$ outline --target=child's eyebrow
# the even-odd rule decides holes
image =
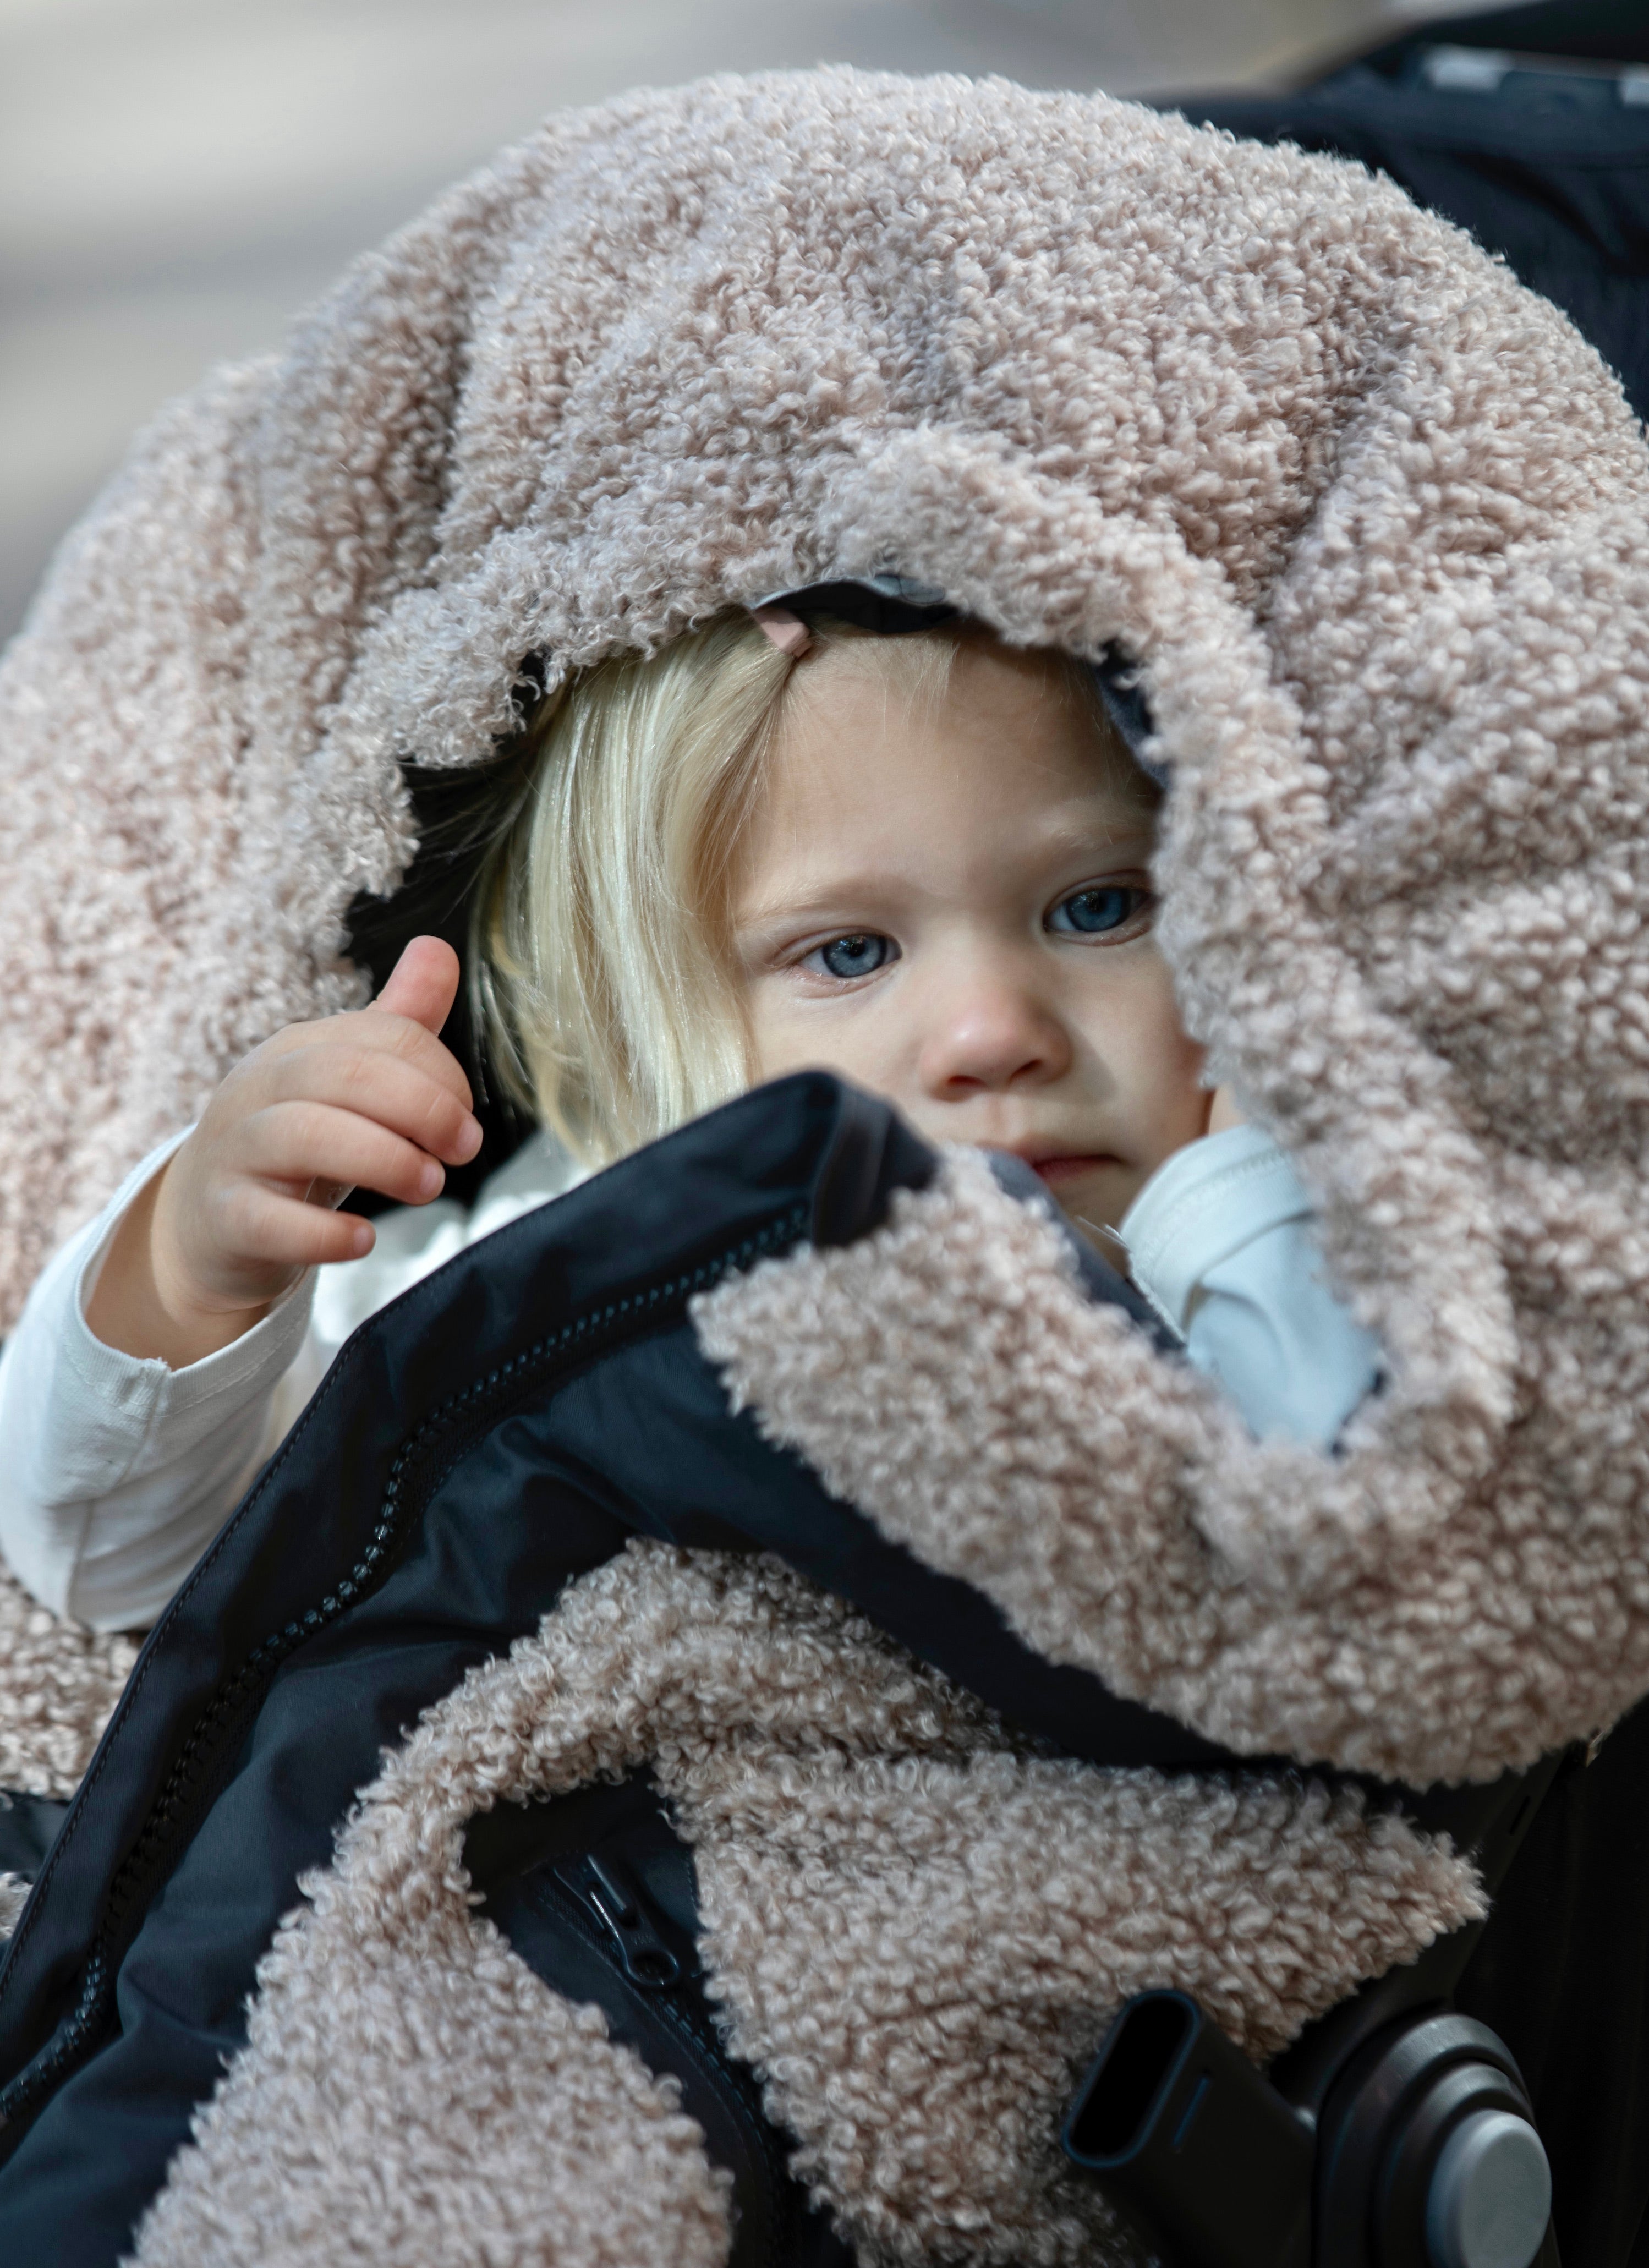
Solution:
[[[740,907],[737,917],[740,928],[755,928],[769,923],[836,917],[850,904],[872,907],[879,897],[894,895],[898,879],[883,871],[872,873],[842,873],[821,876],[799,875],[794,887],[763,897],[760,902]]]
[[[1138,844],[1154,846],[1157,831],[1155,810],[1140,805],[1116,805],[1097,810],[1091,806],[1050,814],[1045,825],[1037,830],[1040,840],[1034,847],[1050,855],[1069,848],[1073,853],[1087,847],[1106,850]]]

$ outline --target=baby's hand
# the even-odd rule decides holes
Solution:
[[[437,1037],[453,1005],[460,975],[457,955],[441,940],[425,936],[409,943],[376,1003],[367,1009],[284,1028],[247,1057],[224,1079],[185,1143],[129,1209],[100,1272],[86,1315],[94,1336],[125,1352],[186,1368],[248,1330],[308,1266],[362,1257],[375,1241],[368,1221],[332,1207],[357,1185],[412,1205],[433,1199],[445,1182],[443,1166],[467,1163],[482,1140],[462,1069]]]

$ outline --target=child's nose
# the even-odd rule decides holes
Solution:
[[[924,1090],[938,1099],[958,1100],[971,1093],[1005,1091],[1019,1086],[1042,1085],[1063,1075],[1072,1061],[1071,1044],[1062,1021],[1030,987],[1000,983],[968,986],[933,1004],[934,1013],[924,1042],[920,1069]]]

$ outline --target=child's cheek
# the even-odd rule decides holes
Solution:
[[[887,1086],[888,1066],[881,1060],[879,1044],[880,1020],[871,1012],[865,994],[848,993],[835,1001],[806,997],[787,971],[757,979],[747,990],[747,1015],[750,1038],[753,1084],[762,1084],[804,1069],[822,1069],[880,1092]]]
[[[1117,965],[1103,1044],[1134,1160],[1147,1175],[1169,1155],[1205,1131],[1209,1097],[1203,1085],[1205,1051],[1184,1032],[1169,972],[1153,946],[1148,946],[1126,969]]]

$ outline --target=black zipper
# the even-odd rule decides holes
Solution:
[[[234,1728],[256,1712],[276,1672],[289,1656],[375,1592],[389,1574],[424,1504],[453,1466],[517,1397],[635,1334],[675,1319],[693,1295],[718,1283],[729,1271],[797,1241],[808,1227],[809,1207],[799,1203],[753,1234],[692,1269],[592,1307],[460,1390],[411,1432],[391,1462],[376,1524],[347,1574],[303,1614],[266,1634],[217,1689],[195,1721],[134,1843],[114,1871],[81,1968],[75,2003],[35,2054],[0,2088],[0,2130],[35,2110],[86,2053],[110,2021],[119,1967],[129,1948],[133,1915],[142,1913],[180,1830],[186,1833],[195,1805]],[[0,1995],[4,1995],[51,1875],[50,1858],[9,1941],[0,1951]],[[249,1505],[294,1448],[322,1404],[319,1394],[252,1490]],[[121,1721],[125,1696],[64,1822],[71,1828]],[[169,1609],[149,1644],[165,1632]]]
[[[682,1966],[677,1955],[665,1943],[647,1915],[644,1901],[625,1867],[610,1856],[591,1853],[555,1865],[555,1875],[604,1926],[609,1937],[617,1942],[626,1978],[641,1990],[650,1992],[669,1992],[681,1982]]]
[[[532,1879],[534,1896],[552,1904],[615,1977],[641,2000],[644,2014],[663,2022],[685,2051],[688,2060],[741,2135],[754,2167],[763,2174],[768,2235],[758,2254],[741,2245],[736,2228],[728,2268],[783,2268],[793,2186],[755,2080],[732,2063],[703,2009],[696,1978],[657,1932],[629,1869],[606,1852],[535,1868]]]

